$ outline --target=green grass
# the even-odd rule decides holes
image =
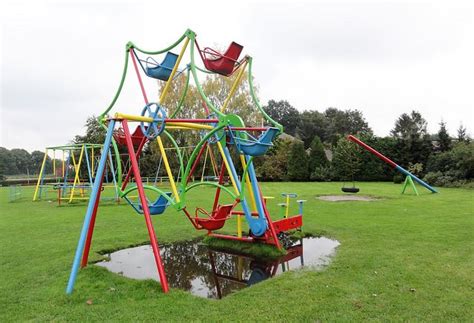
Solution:
[[[71,321],[99,320],[103,321],[172,320],[227,321],[231,320],[326,321],[381,320],[408,321],[473,321],[473,276],[474,190],[440,189],[440,194],[431,194],[421,189],[422,196],[400,195],[401,186],[388,183],[360,183],[361,193],[384,198],[373,202],[328,202],[317,200],[315,195],[340,194],[339,183],[263,183],[262,188],[265,195],[279,196],[282,191],[299,192],[299,198],[308,200],[304,213],[304,231],[325,234],[342,242],[330,266],[322,272],[306,270],[288,272],[217,301],[200,298],[174,288],[165,296],[157,282],[131,280],[92,265],[80,271],[73,296],[65,296],[65,289],[84,216],[86,205],[61,206],[45,201],[32,203],[29,198],[8,204],[8,188],[0,188],[0,321],[39,320]],[[144,220],[125,205],[114,205],[109,203],[99,209],[93,243],[91,260],[102,258],[99,252],[144,243],[148,240]],[[192,239],[204,233],[195,231],[183,214],[171,210],[153,219],[159,243]],[[211,205],[211,191],[206,188],[188,198],[206,206]],[[271,214],[278,214],[278,199],[269,202]],[[32,188],[26,188],[23,196],[32,196]],[[230,223],[228,230],[232,231],[236,223]]]

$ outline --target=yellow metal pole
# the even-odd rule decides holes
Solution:
[[[220,142],[218,140],[217,142],[217,146],[222,156],[223,161],[226,167],[228,173],[231,180],[232,185],[237,195],[241,194],[240,193],[237,186],[235,181],[236,181],[233,176],[229,165],[225,157],[225,152],[224,154],[223,148]]]
[[[170,85],[175,75],[182,58],[187,47],[189,42],[189,38],[186,38],[185,42],[177,59],[175,66],[174,66],[169,78],[160,96],[159,100],[160,104],[164,99],[165,98]]]
[[[217,145],[220,152],[222,156],[223,161],[225,165],[230,178],[235,191],[238,196],[240,193],[236,184],[236,180],[233,176],[229,165],[222,147],[221,143],[217,140]],[[242,224],[241,215],[237,215],[237,234],[240,239],[242,236]]]
[[[252,211],[257,211],[257,210],[254,193],[252,188],[249,176],[247,171],[245,178],[245,181],[247,185],[247,189],[249,190],[250,199],[252,208]],[[240,158],[243,168],[244,170],[247,166],[246,167],[246,162],[244,157],[241,153]]]
[[[289,193],[286,197],[286,209],[285,218],[288,218],[289,214],[289,210],[290,198]]]
[[[246,65],[247,65],[247,61],[246,61],[242,64],[244,65],[240,67],[240,70],[238,74],[224,103],[221,109],[221,112],[225,112],[224,111],[227,107],[232,97],[240,84],[242,78],[245,71]]]
[[[163,143],[160,136],[158,136],[157,139],[158,144],[165,168],[168,175],[172,191],[175,197],[176,202],[180,203],[180,200],[172,172],[167,158],[166,152],[164,148]]]
[[[38,180],[36,186],[33,198],[33,201],[35,201],[37,200],[37,196],[39,188],[41,182],[41,178],[42,178],[45,166],[45,165],[47,158],[48,149],[46,149],[45,153],[40,170],[39,177],[38,175]]]
[[[75,190],[76,182],[79,182],[79,178],[80,168],[84,152],[84,149],[85,145],[83,145],[80,153],[78,164],[75,163],[75,159],[73,157],[73,161],[75,168],[75,172],[76,172],[69,200],[69,203],[71,203],[73,199]],[[74,154],[73,155],[74,157]]]

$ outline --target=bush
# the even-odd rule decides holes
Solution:
[[[307,154],[304,148],[303,142],[296,141],[291,144],[290,148],[290,152],[288,158],[288,176],[290,180],[297,181],[305,181],[309,179],[308,163],[309,159]]]
[[[333,170],[331,166],[319,166],[321,167],[316,167],[314,171],[310,174],[310,179],[314,181],[327,182],[331,181],[334,175]]]
[[[393,177],[393,183],[396,184],[400,184],[404,182],[404,176],[401,174],[395,174]]]

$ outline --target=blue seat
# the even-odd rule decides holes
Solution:
[[[252,138],[253,139],[246,139],[235,136],[234,137],[237,143],[237,145],[241,152],[246,155],[253,156],[259,156],[264,155],[273,144],[272,142],[275,138],[279,132],[279,128],[270,127],[264,132],[256,139]]]
[[[150,204],[148,204],[149,210],[151,215],[155,215],[162,214],[166,209],[169,204],[169,201],[162,195],[160,195],[154,203]],[[140,213],[143,213],[142,205],[138,203],[138,209]],[[169,196],[167,197],[171,197],[172,192],[168,192],[165,194]]]
[[[161,64],[159,64],[150,57],[147,60],[146,74],[150,77],[164,81],[168,81],[169,78],[179,56],[171,52],[167,52],[166,56]],[[150,60],[154,61],[151,63],[148,61]],[[154,66],[150,68],[149,64]]]

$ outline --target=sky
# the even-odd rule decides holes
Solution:
[[[473,87],[474,63],[474,6],[471,1],[290,1],[162,1],[40,1],[4,1],[0,5],[0,147],[21,148],[31,151],[69,143],[77,134],[83,134],[85,121],[90,115],[99,115],[108,106],[114,95],[122,73],[125,44],[131,40],[140,48],[152,50],[162,49],[175,41],[189,28],[196,32],[200,46],[224,48],[233,40],[245,46],[243,53],[253,57],[253,71],[261,100],[264,104],[270,99],[287,101],[300,111],[307,109],[322,111],[329,107],[361,110],[376,135],[387,136],[401,114],[417,109],[427,121],[429,133],[436,133],[442,120],[447,123],[448,132],[454,137],[461,123],[472,137],[474,130]],[[140,114],[143,104],[136,79],[130,73],[115,111]],[[146,89],[156,92],[156,82],[147,80]]]

